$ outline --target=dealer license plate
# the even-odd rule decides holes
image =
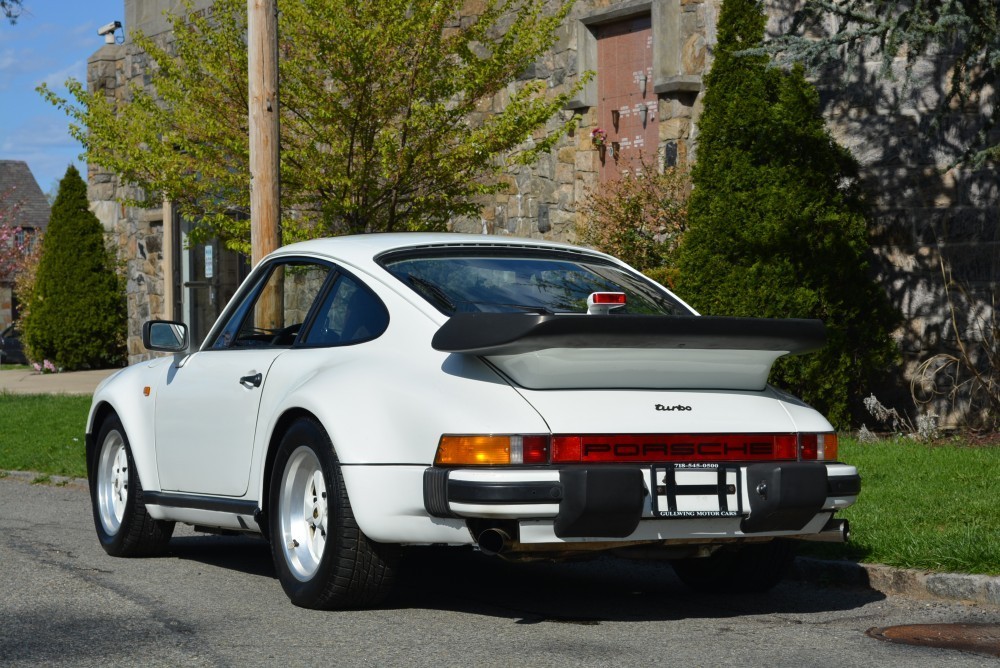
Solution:
[[[652,499],[653,517],[673,518],[735,517],[743,514],[742,503],[742,482],[739,467],[730,467],[709,463],[677,463],[653,468],[654,493]]]

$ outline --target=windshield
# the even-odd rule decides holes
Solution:
[[[587,297],[593,292],[622,292],[626,294],[626,306],[612,310],[614,314],[687,315],[692,313],[658,286],[644,277],[604,260],[579,253],[522,249],[470,249],[441,251],[427,250],[393,254],[381,258],[382,266],[444,313],[479,312],[587,313]]]

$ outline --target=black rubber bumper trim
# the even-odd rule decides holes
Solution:
[[[646,490],[642,468],[608,467],[561,469],[560,478],[564,488],[565,498],[560,507],[553,529],[558,538],[580,537],[605,537],[624,538],[635,531],[641,519]]]
[[[523,504],[558,503],[563,497],[563,489],[559,482],[549,481],[515,482],[516,483],[449,480],[447,488],[447,499],[451,502],[489,504]]]
[[[449,475],[452,470],[432,467],[425,469],[423,491],[425,508],[431,516],[453,518],[461,516],[450,510],[449,502],[477,504],[513,505],[524,504],[559,503],[563,498],[563,487],[559,481],[482,482],[476,481],[450,480]]]
[[[258,507],[258,502],[236,499],[151,491],[143,491],[143,499],[147,504],[168,507],[186,508],[253,516]]]
[[[423,487],[424,505],[429,514],[434,517],[447,518],[455,518],[459,516],[451,511],[448,504],[447,487],[450,470],[430,467],[426,469],[424,473]]]
[[[861,479],[860,475],[855,474],[847,476],[828,476],[828,496],[855,496],[859,494],[861,490]]]
[[[829,486],[826,465],[820,462],[753,463],[746,468],[747,490],[750,502],[750,515],[741,521],[741,530],[745,533],[751,533],[790,530],[800,530],[821,511],[827,497]]]

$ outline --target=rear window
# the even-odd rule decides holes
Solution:
[[[437,308],[448,315],[467,312],[586,313],[587,299],[592,292],[625,292],[627,302],[625,307],[616,309],[612,313],[659,315],[690,315],[690,311],[652,281],[616,265],[588,255],[569,252],[538,252],[527,249],[502,249],[491,248],[441,251],[411,251],[384,256],[380,260],[382,266]]]

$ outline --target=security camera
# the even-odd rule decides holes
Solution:
[[[115,37],[114,35],[115,31],[122,27],[121,22],[116,20],[102,26],[97,31],[98,35],[104,36],[106,44],[115,44]]]

